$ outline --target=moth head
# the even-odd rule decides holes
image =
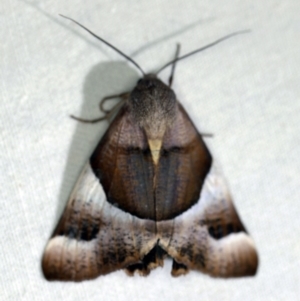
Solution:
[[[171,126],[175,118],[176,112],[176,97],[174,92],[170,87],[172,83],[175,63],[197,53],[207,49],[215,45],[236,35],[249,32],[249,30],[238,31],[223,37],[203,47],[197,49],[180,57],[178,57],[180,45],[178,44],[175,58],[163,66],[154,74],[146,74],[143,70],[134,60],[114,46],[85,27],[76,21],[68,17],[61,15],[63,17],[75,23],[108,46],[113,49],[130,62],[143,74],[143,78],[138,81],[136,86],[129,96],[128,103],[134,117],[138,123],[145,131],[149,139],[158,139],[162,138],[167,128]],[[157,78],[156,75],[169,66],[173,66],[169,80],[169,86],[165,85],[162,81]]]
[[[139,80],[130,95],[128,102],[131,111],[135,119],[138,123],[145,131],[148,137],[152,139],[161,138],[167,128],[171,126],[175,118],[176,112],[176,96],[173,90],[166,85],[159,79],[155,75],[149,74]]]

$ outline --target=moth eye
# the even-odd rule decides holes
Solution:
[[[155,82],[154,84],[153,80],[149,79],[141,78],[143,79],[138,80],[137,84],[137,88],[138,90],[142,89],[142,90],[146,88],[147,89],[149,89],[155,87]]]
[[[155,86],[153,82],[154,81],[149,80],[145,80],[144,83],[144,85],[148,88],[154,87]]]

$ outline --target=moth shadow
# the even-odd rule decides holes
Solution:
[[[83,100],[81,109],[77,112],[65,112],[68,114],[73,114],[79,117],[90,119],[96,118],[103,115],[99,108],[99,104],[102,98],[106,96],[131,91],[135,85],[139,77],[138,73],[125,62],[115,61],[111,62],[100,63],[94,66],[88,73],[85,78],[83,86]],[[53,225],[53,230],[57,223],[66,205],[71,192],[84,165],[88,161],[91,154],[110,124],[105,120],[94,124],[82,123],[70,118],[70,122],[75,122],[77,125],[71,142],[63,176],[55,218]],[[112,107],[118,99],[108,102],[106,108]]]

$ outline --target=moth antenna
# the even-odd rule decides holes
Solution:
[[[122,56],[124,57],[139,69],[143,75],[144,76],[146,75],[144,71],[142,69],[133,59],[128,56],[111,44],[103,39],[81,24],[73,19],[68,17],[61,14],[58,15],[69,20],[73,22],[88,32],[97,39],[101,41],[108,46],[113,49]]]
[[[205,50],[219,43],[232,37],[237,35],[251,32],[251,30],[243,30],[241,31],[235,32],[231,34],[225,36],[205,46],[195,50],[189,53],[178,58],[176,58],[166,64],[162,67],[155,73],[156,75],[169,66],[192,55]]]
[[[180,45],[181,44],[177,43],[176,48],[175,60],[173,64],[172,65],[171,73],[169,79],[169,87],[173,86],[172,85],[173,80],[174,78],[176,63],[177,62],[176,59],[178,58],[180,50]]]

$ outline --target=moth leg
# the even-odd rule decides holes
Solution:
[[[105,113],[105,115],[101,117],[94,119],[84,119],[79,117],[73,116],[75,115],[70,115],[70,117],[78,121],[85,123],[95,123],[100,122],[104,120],[109,120],[115,113],[124,103],[129,94],[130,93],[125,93],[118,95],[114,95],[103,98],[100,103],[100,110]],[[109,110],[105,110],[103,107],[103,103],[107,100],[110,99],[115,98],[117,97],[121,97],[122,99],[121,101],[116,104],[113,108]]]
[[[102,112],[106,114],[107,114],[113,109],[114,109],[114,107],[111,109],[108,110],[104,108],[104,104],[109,100],[117,98],[121,98],[123,101],[128,98],[128,97],[130,93],[131,92],[127,92],[123,93],[114,95],[107,96],[102,99],[99,104],[99,107],[101,111]]]
[[[129,276],[133,276],[136,271],[140,276],[145,276],[149,275],[151,270],[158,267],[158,266],[163,267],[163,261],[167,254],[161,247],[156,244],[154,248],[147,254],[144,257],[141,262],[134,264],[128,266],[125,270],[125,271]]]
[[[70,115],[71,118],[76,120],[77,121],[84,123],[95,123],[100,122],[107,119],[107,116],[99,117],[101,118],[91,119],[84,119],[79,117],[73,116],[75,115]]]

